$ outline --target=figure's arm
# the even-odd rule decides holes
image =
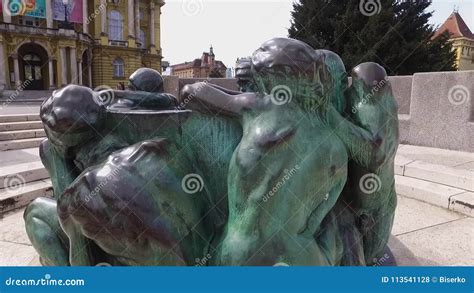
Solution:
[[[208,85],[224,92],[230,95],[236,95],[243,94],[243,92],[230,90],[220,86],[214,84],[208,83],[207,83]]]
[[[235,95],[231,95],[215,87],[203,82],[199,83],[196,83],[192,85],[186,85],[182,91],[183,98],[191,100],[194,98],[198,99],[208,105],[231,115],[239,116],[246,110],[254,108],[258,102],[256,93],[243,93]]]
[[[123,99],[127,100],[132,101],[134,105],[146,108],[167,109],[174,108],[178,105],[178,101],[173,95],[165,93],[152,93],[140,91],[130,91],[114,90],[113,93],[115,99]],[[110,95],[110,91],[103,91],[98,93],[100,95],[104,94],[106,95]]]
[[[342,117],[340,113],[332,107],[329,108],[328,119],[329,125],[333,128],[337,135],[344,143],[348,151],[350,156],[355,162],[371,171],[375,171],[374,169],[378,167],[385,159],[385,154],[382,147],[382,138],[377,134],[373,134],[363,128],[359,127],[343,117]]]

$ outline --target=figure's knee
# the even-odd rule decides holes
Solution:
[[[23,215],[25,222],[29,222],[34,218],[42,219],[46,222],[50,222],[52,220],[57,218],[56,205],[57,207],[56,201],[51,199],[45,198],[38,198],[30,203],[25,210]]]
[[[59,224],[57,212],[56,207],[56,201],[50,199],[44,198],[39,198],[29,204],[24,213],[24,217],[26,229],[28,235],[32,241],[37,240],[39,241],[48,239],[52,237],[62,237],[63,232]]]

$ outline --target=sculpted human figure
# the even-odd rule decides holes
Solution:
[[[94,93],[91,89],[74,85],[70,85],[53,93],[52,97],[45,101],[41,108],[40,113],[48,139],[42,142],[40,146],[40,155],[43,163],[49,171],[54,187],[55,200],[45,199],[39,199],[31,203],[25,212],[24,218],[26,222],[27,233],[41,256],[41,261],[46,265],[69,265],[69,242],[66,235],[60,226],[56,210],[57,206],[56,201],[76,178],[88,167],[104,161],[113,152],[128,146],[127,142],[104,131],[106,122],[107,108],[100,96],[111,92]],[[117,98],[116,104],[124,105],[129,103],[133,109],[143,104],[152,110],[162,106],[164,110],[174,108],[177,100],[171,95],[160,93],[162,89],[162,79],[157,71],[144,69],[138,71],[131,76],[130,82],[135,91],[130,94],[123,91],[115,91]],[[128,98],[127,102],[119,102],[123,98]],[[149,86],[154,81],[157,86]],[[146,90],[151,92],[139,91]]]
[[[369,132],[379,144],[378,149],[379,157],[376,161],[372,160],[372,165],[365,168],[351,160],[349,166],[349,177],[343,195],[343,201],[356,211],[356,224],[363,235],[364,254],[367,265],[375,263],[383,254],[390,235],[396,204],[396,197],[394,177],[394,160],[398,144],[398,110],[386,72],[381,66],[375,63],[363,63],[353,69],[352,74],[352,84],[349,88],[347,81],[347,76],[343,62],[337,54],[326,50],[316,50],[316,59],[327,67],[333,78],[333,84],[331,101],[336,110],[353,123]]]
[[[238,60],[237,65],[235,69],[235,75],[238,80],[239,81],[237,81],[240,92],[254,92],[258,90],[255,87],[254,80],[252,74],[252,62],[251,58],[242,58]]]
[[[45,265],[93,265],[104,262],[114,265],[194,265],[197,259],[210,255],[205,265],[369,265],[385,247],[392,223],[395,193],[393,186],[393,158],[397,144],[396,108],[385,71],[376,64],[362,64],[354,69],[352,87],[348,86],[344,65],[338,56],[330,51],[314,50],[306,44],[292,39],[277,38],[264,43],[254,54],[251,60],[240,63],[238,73],[240,91],[233,91],[208,83],[189,85],[183,89],[183,98],[188,102],[178,105],[174,96],[164,93],[161,75],[150,69],[142,69],[130,77],[129,91],[97,92],[82,87],[69,86],[55,93],[42,107],[41,116],[49,139],[41,145],[42,159],[53,180],[55,200],[38,199],[27,208],[25,215],[28,235]],[[371,193],[359,186],[367,174],[380,177],[383,186]],[[202,181],[195,192],[189,193],[184,179],[191,175]],[[376,82],[380,85],[375,92],[371,88]],[[125,119],[129,124],[118,126]],[[195,111],[182,110],[185,106]]]
[[[205,102],[231,115],[240,116],[244,131],[242,139],[232,158],[229,173],[229,222],[223,239],[219,261],[223,264],[257,264],[272,265],[279,262],[291,264],[339,264],[344,256],[332,257],[320,247],[314,237],[319,231],[321,223],[335,205],[346,182],[348,155],[344,143],[335,132],[331,120],[344,120],[331,105],[332,76],[327,67],[321,65],[310,47],[303,43],[289,39],[272,39],[256,51],[252,60],[259,93],[245,93],[238,95],[228,95],[208,85],[198,84],[184,89],[185,94],[194,95]],[[357,129],[356,137],[367,154],[373,153],[370,133],[351,124],[351,129]],[[286,89],[288,100],[282,102],[275,89]],[[287,181],[285,171],[296,169],[299,174]],[[337,243],[337,235],[323,235],[330,238]],[[280,187],[268,198],[268,194],[276,186]],[[346,138],[352,134],[340,131]],[[304,174],[312,174],[310,182]]]
[[[81,146],[87,145],[87,142],[97,142],[97,129],[103,128],[105,116],[105,107],[101,104],[98,96],[90,89],[72,85],[54,92],[51,98],[45,101],[41,108],[40,115],[48,138],[40,144],[40,156],[43,163],[49,172],[54,187],[54,197],[57,199],[67,187],[81,172],[75,160]],[[42,263],[46,265],[69,265],[69,240],[60,226],[56,210],[56,201],[49,199],[40,198],[31,203],[25,211],[24,218],[25,218],[27,234],[40,255]]]
[[[394,168],[394,161],[398,145],[399,132],[398,127],[398,110],[386,72],[380,65],[373,63],[363,63],[352,70],[352,87],[346,92],[347,104],[346,112],[352,122],[374,135],[380,154],[367,166],[352,161],[349,166],[350,179],[345,192],[345,198],[357,212],[357,221],[364,238],[364,253],[367,264],[375,263],[382,256],[390,234],[394,218],[397,197],[395,189]]]
[[[183,164],[170,153],[168,146],[169,142],[163,139],[157,139],[139,143],[113,153],[101,164],[89,168],[78,177],[58,199],[58,212],[61,225],[71,241],[70,254],[72,265],[88,266],[103,262],[115,265],[192,265],[195,260],[194,255],[202,255],[209,242],[202,224],[203,201],[198,197],[192,197],[182,189],[181,180],[188,170],[181,168]]]
[[[111,110],[137,110],[141,109],[154,110],[152,109],[158,110],[175,109],[178,104],[177,99],[172,95],[164,92],[164,82],[160,73],[153,69],[147,68],[140,68],[131,75],[129,79],[128,90],[105,90],[100,92],[101,96],[109,103],[108,108]]]

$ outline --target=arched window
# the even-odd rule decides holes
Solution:
[[[23,59],[25,61],[41,61],[41,59],[35,54],[28,54],[24,56]]]
[[[123,27],[124,20],[120,12],[115,10],[111,10],[109,14],[109,39],[112,40],[119,41],[123,41],[123,37],[124,25]]]
[[[140,28],[139,35],[140,48],[145,48],[146,46],[146,41],[145,32],[141,29]]]
[[[122,58],[116,58],[113,62],[113,69],[114,77],[124,77],[125,75],[125,64]]]

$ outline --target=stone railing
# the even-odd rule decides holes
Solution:
[[[394,94],[397,100],[399,107],[400,133],[400,143],[470,152],[474,152],[474,71],[455,72],[419,73],[412,76],[395,76],[390,78]],[[187,84],[191,84],[205,79],[180,79],[174,76],[166,76],[165,81],[165,90],[179,97],[180,89]],[[237,90],[236,79],[208,79],[208,81],[229,89]]]
[[[0,31],[5,32],[11,32],[29,35],[32,36],[62,37],[70,38],[73,39],[77,39],[81,41],[90,43],[94,43],[94,39],[88,35],[81,32],[77,32],[73,30],[69,29],[55,28],[50,28],[35,26],[30,26],[17,24],[5,23],[0,23]]]

